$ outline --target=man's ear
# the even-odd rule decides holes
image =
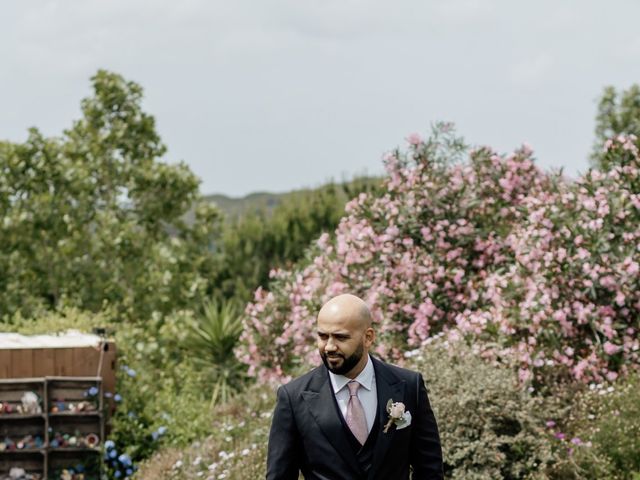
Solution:
[[[375,331],[373,328],[369,327],[365,332],[365,339],[367,346],[368,347],[369,347],[374,343],[376,335],[375,336]]]

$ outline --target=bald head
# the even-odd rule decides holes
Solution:
[[[369,309],[363,300],[353,295],[344,294],[333,298],[323,305],[317,317],[318,349],[325,366],[334,373],[354,378],[361,372],[368,360],[368,352],[375,339],[375,333],[372,327],[372,317]]]
[[[318,315],[318,321],[328,319],[341,320],[346,321],[349,325],[359,330],[363,331],[372,326],[372,318],[370,310],[364,301],[355,295],[349,294],[342,294],[331,299],[324,304]]]

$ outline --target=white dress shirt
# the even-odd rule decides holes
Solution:
[[[362,386],[357,390],[357,395],[364,409],[368,432],[372,429],[377,411],[377,392],[374,367],[370,357],[368,355],[368,360],[366,365],[362,372],[353,380],[357,381]],[[330,380],[340,411],[346,420],[347,408],[350,395],[347,385],[352,379],[342,375],[335,374],[329,371]]]

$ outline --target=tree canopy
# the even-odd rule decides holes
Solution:
[[[599,102],[596,118],[595,141],[592,156],[592,160],[597,167],[607,169],[609,166],[606,160],[608,147],[607,141],[619,135],[634,135],[636,145],[640,147],[640,112],[640,85],[634,84],[629,89],[619,92],[612,86],[606,86]]]
[[[184,163],[169,164],[160,160],[166,151],[155,128],[154,118],[141,110],[142,87],[116,74],[101,70],[92,78],[93,94],[82,101],[82,117],[59,137],[48,138],[33,127],[24,143],[0,142],[0,273],[0,315],[19,313],[29,315],[38,307],[53,308],[70,305],[95,312],[108,305],[114,306],[120,314],[129,317],[146,317],[155,311],[162,312],[174,309],[206,293],[212,258],[209,246],[217,223],[218,213],[213,207],[200,201],[197,179]],[[196,204],[196,221],[188,227],[181,217]]]

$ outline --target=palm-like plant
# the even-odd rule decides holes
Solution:
[[[238,391],[242,388],[246,379],[245,368],[235,357],[234,350],[242,330],[242,322],[237,304],[231,301],[223,302],[208,300],[203,305],[203,313],[192,327],[185,341],[185,345],[196,364],[203,368],[206,375],[213,383],[213,387],[211,399],[212,406],[220,402],[225,403]]]

